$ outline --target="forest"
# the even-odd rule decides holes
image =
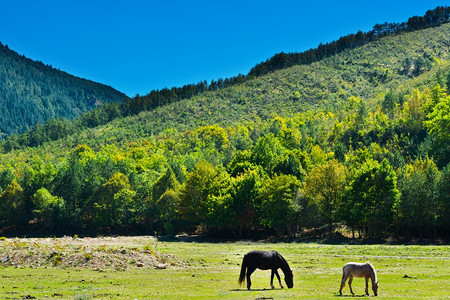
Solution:
[[[1,143],[0,172],[0,227],[4,233],[22,228],[30,232],[75,234],[91,230],[122,228],[156,234],[171,234],[179,232],[194,232],[240,238],[251,238],[262,235],[296,236],[318,228],[331,232],[337,225],[346,227],[352,237],[367,238],[407,237],[430,238],[448,237],[450,215],[450,151],[450,67],[449,63],[450,25],[437,20],[435,25],[385,35],[356,47],[350,47],[307,64],[298,64],[253,77],[237,76],[230,85],[211,88],[208,84],[190,86],[194,92],[179,97],[182,87],[159,102],[145,100],[162,95],[161,91],[117,103],[105,105],[84,114],[74,120],[53,119],[22,134],[11,136]]]
[[[38,61],[34,61],[19,54],[0,42],[0,111],[0,139],[4,139],[12,134],[23,133],[36,124],[43,124],[49,119],[63,118],[72,119],[87,111],[104,104],[112,102],[123,103],[126,98],[126,95],[108,86],[76,77]]]

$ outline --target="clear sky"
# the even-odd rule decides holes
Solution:
[[[321,42],[326,43],[347,34],[370,30],[377,23],[406,21],[411,16],[424,14],[427,10],[450,5],[450,1],[430,0],[324,1],[314,0],[240,1],[230,0],[226,1],[124,0],[0,0],[0,41],[19,53],[74,75],[109,85],[131,96],[138,94],[144,95],[155,89],[159,89],[214,79],[231,77],[240,73],[245,74],[256,64],[280,52],[299,52],[315,47]]]

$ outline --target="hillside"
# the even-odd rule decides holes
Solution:
[[[126,116],[132,116],[144,111],[152,111],[159,107],[163,107],[171,103],[175,103],[201,95],[205,95],[208,91],[213,92],[250,82],[254,79],[275,71],[298,65],[309,66],[326,59],[375,42],[390,37],[430,28],[435,28],[450,21],[450,7],[437,6],[434,10],[428,10],[424,16],[414,16],[409,18],[407,22],[375,24],[372,30],[365,32],[359,31],[355,34],[349,34],[329,43],[321,44],[316,48],[302,52],[286,53],[282,52],[275,55],[264,62],[258,64],[246,75],[240,74],[231,78],[212,80],[209,84],[206,80],[193,84],[187,84],[181,87],[166,88],[152,91],[146,95],[127,99],[123,104],[104,105],[84,114],[73,123],[68,122],[64,119],[58,120],[51,119],[44,125],[39,124],[21,136],[14,136],[6,144],[5,150],[29,146],[34,147],[72,134],[82,128],[92,128]],[[389,61],[386,69],[383,64],[370,65],[373,61],[359,59],[358,64],[366,64],[361,70],[366,69],[365,77],[374,82],[390,83],[393,73],[400,73],[410,77],[417,76],[427,70],[433,64],[438,63],[433,56],[435,53],[427,51],[417,52],[417,48],[415,54],[410,50],[400,66],[396,66],[397,70],[390,69]],[[341,86],[345,89],[348,87],[345,82],[354,80],[356,76],[348,77],[351,71],[346,78],[341,78],[344,82]],[[301,99],[302,94],[297,90],[293,88],[294,98]],[[347,62],[354,63],[351,56]],[[341,92],[336,96],[344,98]],[[339,83],[333,87],[330,88],[335,90]],[[296,78],[301,81],[306,78]],[[264,94],[269,94],[265,89]],[[323,92],[322,96],[328,97]],[[373,70],[367,70],[373,66]],[[314,101],[313,97],[308,99]],[[158,121],[156,125],[162,124]]]
[[[330,56],[335,55],[349,49],[353,49],[387,36],[399,34],[439,26],[450,21],[450,7],[437,6],[434,10],[428,10],[424,16],[414,16],[409,18],[406,22],[398,23],[390,23],[386,22],[382,24],[375,24],[372,30],[367,32],[358,31],[357,33],[347,35],[342,37],[335,41],[324,44],[321,43],[318,48],[305,51],[301,53],[279,53],[264,62],[258,64],[250,70],[249,77],[257,76],[277,70],[295,65],[308,64],[318,61]]]
[[[450,23],[438,27],[387,37],[359,48],[348,50],[342,53],[308,65],[295,66],[274,72],[237,85],[215,91],[207,91],[197,96],[162,106],[127,117],[118,119],[103,126],[83,130],[61,142],[61,146],[84,143],[92,147],[106,143],[126,143],[130,141],[145,139],[153,135],[157,135],[167,129],[190,130],[211,124],[217,124],[223,127],[249,122],[253,123],[262,120],[269,120],[276,115],[285,116],[293,116],[297,113],[309,111],[328,111],[340,115],[342,108],[350,97],[360,97],[372,111],[375,105],[380,104],[383,97],[390,90],[398,90],[406,94],[416,87],[424,85],[419,76],[431,70],[433,66],[439,66],[442,73],[448,68],[445,62],[449,59],[450,31]]]
[[[84,112],[106,103],[117,102],[123,102],[126,96],[122,93],[108,86],[76,77],[20,55],[6,46],[0,43],[0,112],[0,140],[10,135],[23,132],[35,124],[42,123],[51,118],[55,119],[63,117],[68,119],[72,119]]]
[[[450,77],[450,23],[436,27],[388,36],[313,63],[283,69],[215,91],[205,91],[192,97],[123,117],[121,111],[139,99],[129,100],[125,106],[106,105],[85,114],[71,123],[48,124],[21,135],[9,138],[2,144],[3,154],[0,159],[0,227],[23,226],[25,233],[32,229],[71,234],[101,228],[130,228],[137,231],[167,233],[186,231],[241,237],[253,237],[270,234],[287,235],[301,234],[312,229],[332,230],[333,226],[343,225],[355,236],[372,238],[398,235],[436,238],[448,234],[450,210],[448,198],[448,181],[450,177],[449,95]],[[69,126],[71,134],[55,139],[44,139],[40,133],[58,131],[59,126]]]

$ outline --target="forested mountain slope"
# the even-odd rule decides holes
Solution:
[[[68,140],[80,141],[94,147],[98,139],[102,139],[103,143],[144,139],[168,129],[175,129],[179,131],[190,130],[210,124],[218,124],[223,127],[238,123],[251,122],[270,119],[275,115],[292,116],[297,113],[309,111],[328,111],[339,115],[350,97],[360,97],[369,109],[380,103],[387,92],[392,89],[406,93],[410,92],[415,85],[420,86],[423,82],[415,79],[435,66],[443,72],[447,67],[445,62],[449,60],[450,44],[450,23],[437,27],[388,37],[355,49],[347,50],[342,53],[308,65],[296,66],[271,73],[237,85],[215,91],[207,91],[198,96],[139,113],[138,115],[119,119],[98,128],[84,130]]]
[[[76,77],[20,55],[6,46],[0,43],[0,138],[4,138],[11,134],[23,132],[36,123],[44,123],[48,118],[63,118],[72,119],[82,113],[105,103],[116,102],[123,102],[126,96],[122,93],[108,86]]]
[[[410,32],[436,27],[449,22],[450,18],[450,7],[437,6],[434,10],[427,11],[424,16],[414,16],[401,23],[391,23],[375,24],[372,30],[365,32],[359,31],[355,34],[349,34],[329,43],[321,44],[316,48],[302,52],[286,53],[278,53],[264,62],[258,64],[246,75],[240,74],[231,78],[212,80],[209,84],[206,80],[193,84],[187,84],[181,87],[164,88],[160,90],[154,90],[143,96],[138,95],[122,104],[105,105],[85,114],[72,124],[65,119],[56,120],[52,119],[44,126],[38,125],[24,135],[10,139],[7,149],[26,146],[36,146],[71,134],[85,127],[91,128],[105,124],[115,119],[137,114],[143,111],[147,111],[173,103],[188,99],[210,91],[222,90],[226,88],[248,82],[265,74],[297,65],[309,65],[365,45],[384,39],[389,36],[396,36]],[[414,54],[410,52],[411,57],[405,59],[402,65],[397,67],[402,73],[416,76],[431,66],[433,53],[419,52]],[[385,83],[391,80],[390,75],[394,69],[383,69],[383,65],[375,64],[374,70],[366,71],[366,76],[372,76],[373,81],[381,81]],[[370,68],[371,61],[359,60],[359,64],[366,63],[363,69]],[[296,99],[301,95],[298,90],[294,90]],[[355,79],[349,77],[343,79],[351,81]]]
[[[286,235],[301,234],[304,229],[323,228],[332,229],[333,224],[345,225],[361,237],[415,236],[436,237],[449,235],[450,206],[448,187],[450,175],[450,88],[450,24],[386,37],[307,65],[293,66],[213,91],[208,90],[187,99],[160,104],[138,98],[126,101],[125,105],[107,104],[84,114],[73,121],[50,122],[18,136],[12,136],[1,144],[3,152],[0,158],[0,227],[19,226],[52,232],[59,229],[70,235],[85,230],[123,226],[148,233],[200,232],[250,238],[260,233]]]
[[[439,6],[433,10],[428,10],[424,16],[414,16],[409,18],[406,22],[398,23],[390,23],[386,22],[382,24],[375,24],[372,30],[365,32],[359,31],[355,33],[344,36],[335,41],[324,44],[321,43],[318,48],[299,53],[286,53],[282,52],[275,55],[264,62],[258,64],[250,70],[249,77],[261,75],[270,72],[295,65],[308,64],[318,61],[330,56],[335,55],[349,49],[353,49],[387,36],[405,33],[442,25],[449,22],[450,18],[450,7],[446,7]]]

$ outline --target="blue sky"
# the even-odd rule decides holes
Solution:
[[[38,1],[0,0],[0,41],[19,53],[74,75],[109,85],[131,96],[148,94],[151,90],[199,82],[197,81],[231,77],[240,73],[245,74],[256,64],[280,52],[299,52],[316,47],[320,42],[327,43],[349,33],[370,30],[376,23],[405,21],[411,16],[423,14],[439,5],[450,5],[450,1],[429,0],[387,1],[314,1],[309,0],[287,1],[245,1],[175,1],[127,0],[122,1],[108,0],[42,0]]]

